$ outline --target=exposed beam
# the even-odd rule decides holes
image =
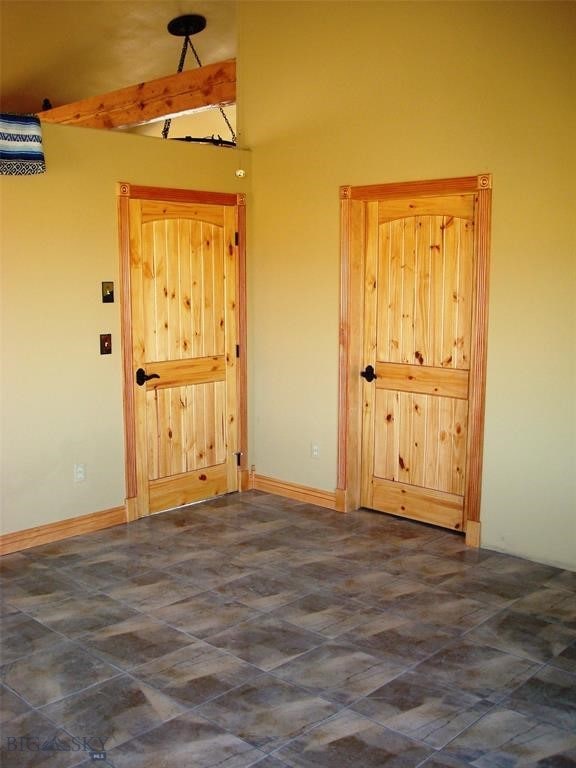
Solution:
[[[44,122],[86,127],[110,129],[131,126],[177,115],[183,112],[215,106],[236,103],[236,63],[235,58],[131,86],[112,92],[40,112],[38,116]]]

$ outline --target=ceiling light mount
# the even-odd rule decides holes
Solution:
[[[168,23],[167,28],[169,33],[175,36],[184,37],[195,35],[205,29],[207,22],[204,16],[197,14],[189,14],[179,16],[173,19]]]
[[[190,38],[206,28],[207,22],[204,16],[197,14],[186,14],[174,18],[167,24],[167,30],[171,35],[184,38],[177,71],[179,74],[183,70],[188,49],[190,48],[199,67],[203,65]],[[217,146],[236,146],[236,135],[232,126],[221,105],[219,105],[219,111],[231,134],[231,140],[225,140],[218,136],[196,138],[188,136],[178,139],[183,141],[209,143]],[[162,137],[167,140],[171,124],[171,118],[167,118],[162,129]]]

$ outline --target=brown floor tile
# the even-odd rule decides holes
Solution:
[[[362,624],[355,629],[343,635],[338,639],[356,644],[372,653],[405,666],[423,660],[448,644],[457,636],[457,632],[449,628],[426,624],[396,615],[390,611],[385,611],[378,617]]]
[[[0,621],[0,666],[9,663],[21,657],[37,651],[47,650],[62,641],[62,637],[38,621],[23,613],[17,612],[6,615]]]
[[[41,712],[68,732],[79,739],[89,736],[100,741],[106,751],[181,714],[184,708],[174,700],[152,687],[124,675],[99,685],[92,687],[68,697],[61,701],[44,707]]]
[[[216,588],[215,591],[222,596],[236,601],[256,610],[265,612],[273,610],[293,601],[311,591],[308,580],[300,576],[288,576],[262,569],[257,573],[252,573],[229,582]]]
[[[452,629],[458,632],[465,632],[484,622],[493,616],[499,609],[473,599],[449,592],[440,588],[428,591],[422,591],[415,594],[398,595],[394,600],[388,601],[389,609],[395,613],[419,622]]]
[[[293,768],[333,768],[337,765],[342,766],[361,766],[365,768],[416,768],[431,753],[430,749],[401,735],[392,732],[357,714],[346,711],[298,737],[287,746],[278,751],[277,756]]]
[[[576,593],[576,571],[570,571],[564,570],[554,576],[544,584],[549,587],[565,589]]]
[[[82,637],[80,642],[91,652],[107,661],[124,669],[128,669],[147,662],[195,642],[193,638],[150,617],[144,616],[137,616],[119,623],[114,624]]]
[[[103,589],[102,591],[114,599],[126,603],[136,609],[147,612],[160,607],[165,606],[197,593],[201,589],[169,573],[153,570],[141,574],[137,575],[123,581]]]
[[[146,733],[123,744],[107,753],[108,764],[117,768],[214,768],[246,768],[253,765],[262,752],[195,714],[189,713],[173,719]],[[93,762],[86,765],[86,768],[98,764]]]
[[[226,550],[220,551],[214,548],[206,547],[203,552],[197,554],[177,564],[169,569],[170,573],[187,582],[202,591],[214,589],[221,585],[252,573],[254,567],[231,562],[231,556]]]
[[[97,739],[76,739],[36,711],[31,711],[12,720],[3,727],[0,745],[0,765],[4,768],[43,768],[47,767],[70,768],[77,765],[87,757],[92,746],[101,746]]]
[[[369,568],[363,572],[358,573],[340,580],[331,588],[331,593],[342,597],[353,598],[367,605],[384,608],[388,607],[387,603],[399,595],[406,594],[412,594],[422,591],[426,592],[431,590],[431,587],[412,580],[400,578],[396,575],[391,574],[381,567],[371,563]]]
[[[0,722],[6,727],[9,721],[26,713],[30,710],[30,706],[18,696],[3,685],[0,685]]]
[[[287,764],[283,762],[272,756],[268,756],[254,764],[253,768],[287,768]]]
[[[369,620],[379,616],[380,612],[356,600],[336,597],[330,592],[309,594],[272,612],[271,616],[291,623],[302,628],[318,633],[328,638],[335,638],[344,633],[352,630]]]
[[[309,694],[298,688],[267,675],[263,675],[200,707],[197,711],[211,721],[267,753],[272,751],[296,736],[304,730],[334,714],[338,709],[324,699]]]
[[[418,551],[392,558],[386,562],[386,571],[398,575],[411,574],[412,578],[434,585],[438,585],[451,578],[465,574],[471,566],[450,558],[445,558],[430,554],[425,551]]]
[[[493,766],[506,766],[506,768],[562,768],[576,764],[576,731],[569,732],[539,721],[513,710],[500,706],[490,712],[457,738],[446,748],[447,752],[480,768],[489,768]]]
[[[268,671],[291,659],[296,657],[321,644],[325,640],[321,636],[298,628],[293,625],[268,617],[252,619],[231,629],[210,637],[210,644],[222,649],[256,666],[262,670]]]
[[[437,748],[443,747],[461,732],[475,722],[491,708],[491,704],[477,696],[432,682],[412,672],[407,672],[379,688],[352,706],[353,710],[362,714],[388,728]]]
[[[419,675],[429,677],[431,681],[485,698],[495,703],[501,700],[535,673],[540,665],[527,659],[520,658],[491,647],[474,643],[467,640],[457,640],[417,666],[413,670]]]
[[[460,594],[466,597],[498,607],[508,607],[517,599],[524,597],[535,589],[535,584],[523,581],[514,576],[503,574],[493,573],[484,568],[476,567],[471,567],[464,573],[450,578],[442,582],[442,589]]]
[[[262,674],[260,670],[203,642],[198,642],[168,654],[132,670],[133,675],[144,682],[160,690],[185,707],[193,707],[222,694],[252,678]]]
[[[33,610],[32,613],[37,620],[51,629],[70,638],[75,638],[138,615],[137,611],[124,604],[120,603],[101,593],[94,593],[87,595],[70,597],[58,603],[40,607]]]
[[[440,752],[435,755],[424,762],[419,768],[470,768],[470,763],[465,763],[455,758],[448,755],[444,752]]]
[[[35,573],[47,573],[49,566],[41,561],[35,561],[27,557],[22,553],[17,552],[0,557],[0,585],[29,576]]]
[[[79,584],[71,578],[55,570],[47,573],[43,572],[38,572],[7,584],[3,588],[3,599],[7,605],[25,611],[44,605],[58,602],[75,595],[87,595],[93,590],[85,585]]]
[[[515,690],[507,700],[507,706],[522,713],[553,725],[576,733],[576,676],[549,666],[543,666],[536,674]]]
[[[576,593],[560,588],[542,586],[525,597],[518,600],[513,604],[513,612],[536,616],[550,622],[559,622],[571,629],[576,629]]]
[[[576,629],[570,629],[558,623],[549,622],[538,616],[515,612],[513,609],[501,612],[472,631],[466,636],[470,640],[496,648],[531,660],[544,662],[550,660],[567,649],[572,642],[576,641]]]
[[[576,642],[573,642],[564,650],[552,658],[549,663],[557,668],[576,674]]]
[[[6,768],[91,768],[95,763],[81,746],[86,735],[98,738],[114,768],[217,768],[417,768],[564,768],[576,764],[576,699],[576,573],[499,553],[467,548],[462,535],[365,509],[347,515],[257,491],[225,496],[0,558],[0,633],[0,717],[5,721],[0,759]],[[12,745],[35,745],[40,738],[53,749],[7,749]],[[75,749],[56,754],[67,738]]]
[[[206,591],[183,600],[178,601],[166,606],[150,611],[151,615],[171,626],[200,638],[206,638],[232,627],[246,620],[262,615],[257,611],[227,596],[211,591]]]
[[[561,569],[520,558],[500,554],[496,554],[482,561],[481,568],[485,569],[491,573],[514,577],[526,582],[537,584],[541,584],[559,576],[562,572]]]
[[[0,680],[34,707],[39,707],[50,702],[59,700],[72,693],[120,674],[119,670],[93,656],[69,641],[63,641],[49,649],[32,654],[0,667]]]
[[[286,681],[297,685],[311,693],[341,704],[348,704],[372,692],[404,671],[404,667],[392,661],[383,659],[371,654],[357,646],[336,640],[328,642],[274,669],[274,675]]]

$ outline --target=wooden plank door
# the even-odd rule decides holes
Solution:
[[[470,504],[471,476],[479,486],[478,467],[483,407],[483,379],[471,377],[472,365],[476,371],[486,325],[480,322],[479,306],[485,314],[486,291],[479,291],[478,274],[485,274],[486,264],[479,265],[477,221],[479,199],[477,190],[441,195],[441,188],[402,196],[402,184],[393,193],[364,200],[356,215],[362,274],[358,284],[362,296],[361,345],[360,397],[362,405],[360,436],[360,502],[362,506],[458,530],[465,530]]]
[[[203,195],[169,195],[168,191],[132,188],[128,208],[131,353],[129,390],[133,393],[133,409],[135,493],[133,517],[139,516],[238,490],[238,458],[241,452],[238,356],[239,352],[238,310],[239,265],[238,254],[238,213],[235,195],[222,196],[223,202],[201,202]]]

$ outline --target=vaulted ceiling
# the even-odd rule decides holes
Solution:
[[[200,14],[206,16],[207,28],[193,37],[193,43],[204,65],[236,57],[235,0],[0,0],[0,31],[1,35],[0,100],[2,111],[23,113],[40,111],[45,97],[55,107],[113,91],[141,82],[176,73],[183,39],[169,35],[167,25],[171,19],[182,14]],[[212,110],[212,121],[224,138],[227,129],[217,110]],[[162,124],[141,128],[140,132],[159,134]],[[189,50],[185,70],[198,66]],[[202,130],[210,122],[209,115],[198,116]],[[227,107],[227,112],[234,123],[234,110]]]

